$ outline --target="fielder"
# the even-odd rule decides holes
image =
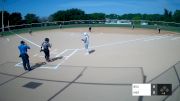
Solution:
[[[83,39],[80,39],[84,42],[84,46],[86,51],[86,55],[89,55],[90,54],[89,47],[89,36],[85,31],[83,34]]]
[[[32,28],[29,29],[29,34],[32,35]]]
[[[62,25],[60,23],[59,28],[60,29],[62,29]]]
[[[92,27],[89,25],[89,32],[91,32]]]
[[[134,30],[134,22],[132,22],[131,25],[132,30]]]
[[[162,32],[161,31],[161,28],[159,27],[157,27],[158,33]]]

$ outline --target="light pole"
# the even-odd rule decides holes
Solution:
[[[4,6],[5,0],[2,0],[2,32],[4,32]]]

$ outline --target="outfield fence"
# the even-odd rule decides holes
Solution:
[[[180,23],[171,22],[157,21],[138,20],[137,20],[73,20],[69,21],[61,21],[47,22],[37,23],[27,24],[17,25],[5,26],[4,29],[5,32],[2,32],[2,28],[0,28],[0,33],[4,35],[8,35],[11,33],[8,33],[9,30],[14,31],[17,33],[22,33],[29,32],[29,30],[35,31],[42,30],[56,29],[61,28],[66,28],[83,27],[90,27],[88,26],[95,27],[129,27],[131,28],[133,24],[135,28],[145,28],[154,29],[161,28],[163,30],[178,32],[180,32]]]

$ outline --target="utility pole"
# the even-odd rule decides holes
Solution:
[[[4,32],[4,6],[5,0],[2,0],[2,32]]]

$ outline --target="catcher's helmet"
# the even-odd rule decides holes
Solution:
[[[45,41],[49,42],[49,38],[45,38]]]

